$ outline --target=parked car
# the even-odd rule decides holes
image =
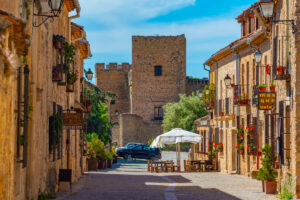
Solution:
[[[117,152],[118,156],[125,158],[123,159],[128,159],[129,156],[133,157],[131,158],[149,159],[154,160],[161,159],[161,150],[158,148],[151,148],[147,145],[139,143],[129,143],[123,147],[117,148],[116,150],[116,154]]]

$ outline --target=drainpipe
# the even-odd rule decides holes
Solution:
[[[238,52],[239,51],[237,51],[231,46],[230,48],[232,52],[236,55],[236,84],[239,85],[240,79],[240,56]],[[240,155],[241,154],[237,153],[237,172],[239,175],[240,171]],[[236,116],[240,116],[240,108],[238,105],[236,108]]]
[[[69,21],[69,41],[71,41],[71,20],[75,19],[80,17],[80,12],[81,10],[80,5],[78,1],[79,0],[73,0],[73,2],[75,6],[76,11],[76,15],[75,15],[68,17]]]

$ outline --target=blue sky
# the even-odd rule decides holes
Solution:
[[[94,71],[95,63],[103,63],[116,62],[118,63],[127,62],[131,63],[131,35],[176,35],[185,34],[187,41],[187,75],[200,78],[208,76],[207,72],[203,70],[203,63],[214,53],[234,40],[240,37],[240,26],[235,19],[241,12],[255,2],[255,0],[217,0],[213,1],[201,0],[79,0],[81,7],[81,17],[73,21],[84,26],[87,33],[87,38],[90,43],[93,56],[92,58],[85,60],[85,69],[90,68]]]

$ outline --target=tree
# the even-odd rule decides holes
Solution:
[[[103,92],[98,88],[94,88],[94,89],[90,91],[91,95],[92,103],[91,112],[87,119],[87,133],[97,133],[99,137],[104,143],[105,144],[107,144],[111,142],[111,134],[110,129],[117,123],[113,123],[109,122],[108,109],[108,108],[105,104],[108,100],[108,98],[113,99],[117,97],[116,95],[108,92]]]
[[[164,117],[163,124],[164,132],[170,131],[174,128],[181,128],[188,131],[195,131],[194,122],[197,119],[207,115],[208,113],[205,108],[204,104],[200,98],[199,97],[197,93],[193,93],[191,96],[187,96],[184,94],[180,94],[180,101],[176,103],[169,103],[164,106]]]

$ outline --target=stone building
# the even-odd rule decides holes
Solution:
[[[219,152],[217,158],[220,172],[237,173],[255,177],[261,165],[261,155],[262,149],[267,142],[271,145],[272,153],[272,164],[278,171],[278,191],[280,192],[282,186],[287,184],[287,180],[292,176],[292,191],[297,199],[300,195],[300,188],[298,160],[299,143],[298,138],[298,115],[297,80],[299,79],[297,71],[299,42],[296,34],[299,28],[296,22],[299,18],[298,11],[300,4],[299,0],[288,1],[280,0],[274,2],[273,20],[267,20],[262,13],[258,2],[252,5],[236,18],[241,25],[241,37],[213,55],[205,62],[204,67],[209,66],[210,82],[216,85],[214,107],[210,107],[210,130],[209,135],[214,144],[223,143],[224,147],[223,152]],[[259,109],[258,98],[262,93],[258,91],[260,84],[266,84],[268,91],[271,83],[275,83],[276,106],[267,110]],[[254,127],[254,140],[247,135],[245,130],[248,125]],[[242,142],[244,145],[244,153],[238,152],[234,147]],[[261,53],[261,62],[257,63],[254,55],[257,51]],[[241,126],[244,131],[242,139],[237,133],[237,129]],[[249,144],[254,146],[253,156],[246,148]],[[226,77],[230,77],[231,81],[230,85],[225,84]]]
[[[98,63],[95,67],[97,82],[97,86],[104,91],[109,91],[117,94],[115,104],[111,105],[111,115],[114,122],[119,120],[119,125],[113,129],[113,140],[120,145],[124,145],[128,142],[147,142],[147,140],[161,133],[162,133],[161,122],[163,118],[163,106],[170,102],[177,102],[179,99],[179,94],[190,94],[196,91],[202,91],[205,85],[208,84],[208,79],[199,80],[186,77],[186,39],[183,34],[178,36],[132,36],[132,65],[125,63],[118,65],[115,63],[111,63],[104,68],[105,63]],[[124,129],[129,121],[133,122],[131,128],[129,126]]]
[[[76,110],[82,112],[83,108],[79,103],[81,88],[79,79],[83,76],[83,60],[90,56],[89,44],[85,39],[85,33],[82,26],[71,24],[71,20],[79,16],[80,6],[77,0],[65,0],[60,14],[51,21],[44,21],[43,17],[32,15],[41,12],[47,13],[49,6],[47,1],[16,1],[0,0],[0,92],[0,106],[0,200],[37,199],[40,193],[52,193],[58,190],[58,177],[59,169],[72,169],[72,182],[77,180],[85,169],[85,161],[80,144],[82,137],[81,130],[63,130],[56,133],[50,124],[55,118],[68,110]],[[78,80],[74,85],[74,92],[66,92],[66,81],[54,82],[52,67],[62,63],[62,52],[53,47],[53,38],[55,34],[63,35],[68,43],[76,46],[76,54],[69,70],[78,71]],[[69,17],[69,13],[76,9],[76,14]],[[61,190],[65,187],[63,183],[60,183]]]

